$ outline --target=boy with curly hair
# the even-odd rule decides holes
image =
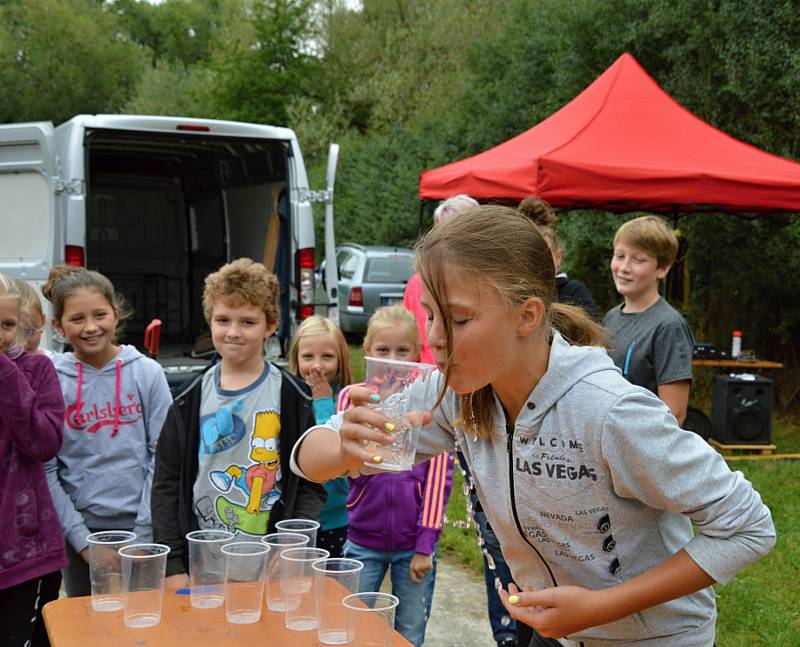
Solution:
[[[315,423],[310,388],[299,379],[269,362],[263,355],[264,342],[274,333],[279,321],[279,289],[276,277],[261,264],[245,258],[228,263],[206,278],[203,299],[204,312],[220,361],[205,371],[175,398],[166,420],[157,448],[151,507],[155,541],[171,547],[167,565],[167,587],[187,586],[188,556],[186,533],[199,529],[223,529],[234,533],[237,539],[256,538],[275,531],[275,524],[283,518],[317,518],[327,497],[323,487],[294,475],[289,468],[289,457],[296,440]]]

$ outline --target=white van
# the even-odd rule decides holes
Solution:
[[[154,318],[162,320],[160,360],[169,374],[196,370],[209,348],[202,308],[202,290],[205,277],[225,262],[242,256],[262,261],[274,270],[281,283],[281,320],[276,337],[283,355],[298,321],[314,313],[315,239],[311,203],[314,198],[332,200],[332,190],[311,193],[299,143],[293,131],[282,127],[202,119],[122,115],[79,115],[59,126],[41,122],[0,126],[0,272],[30,281],[38,290],[52,266],[61,263],[84,265],[105,274],[136,312],[125,328],[123,341],[142,347],[145,326]]]

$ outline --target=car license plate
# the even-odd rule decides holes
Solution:
[[[381,296],[381,306],[388,306],[395,305],[399,304],[402,305],[402,297]]]

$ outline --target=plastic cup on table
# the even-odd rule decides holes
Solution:
[[[280,585],[286,603],[285,616],[285,624],[288,629],[296,631],[305,631],[317,628],[315,580],[312,564],[316,561],[330,557],[329,551],[323,549],[303,547],[284,550],[281,556],[283,574]]]
[[[320,523],[314,520],[302,519],[286,519],[277,522],[275,527],[278,532],[285,532],[303,534],[309,538],[308,547],[316,547],[317,533],[320,527]]]
[[[375,592],[364,592],[349,595],[342,599],[342,604],[348,611],[348,642],[363,647],[389,647],[392,642],[395,615],[395,611],[400,599],[390,594]]]
[[[141,628],[153,626],[160,623],[167,556],[171,549],[166,545],[150,543],[132,544],[118,550],[122,566],[123,598],[123,619],[126,626],[133,628]]]
[[[295,533],[280,532],[266,535],[260,541],[271,548],[267,556],[266,571],[265,575],[266,587],[267,608],[272,611],[281,612],[286,611],[286,601],[280,587],[280,583],[283,576],[283,565],[281,561],[281,556],[285,550],[307,546],[309,541],[308,536]]]
[[[217,530],[199,530],[188,533],[186,537],[189,547],[189,572],[191,605],[196,608],[215,608],[221,606],[224,600],[225,570],[225,556],[221,550],[222,546],[232,542],[235,534],[227,531]]]
[[[364,464],[376,469],[392,471],[406,471],[413,467],[420,426],[414,419],[413,412],[409,411],[408,388],[415,383],[424,383],[429,380],[435,367],[431,365],[372,357],[366,357],[367,368],[365,386],[380,396],[381,402],[369,406],[387,417],[395,427],[391,432],[393,439],[392,445],[369,443],[368,448],[380,457],[380,462],[368,462]]]
[[[134,532],[120,530],[94,532],[86,537],[89,547],[89,569],[91,588],[91,602],[93,610],[102,612],[115,611],[123,608],[122,579],[122,568],[118,550],[133,543],[137,537]]]
[[[225,596],[226,618],[228,622],[235,624],[251,624],[260,620],[263,601],[264,577],[267,559],[270,547],[261,542],[239,542],[226,544],[220,548],[226,559]]]
[[[342,603],[344,596],[359,591],[360,575],[364,565],[360,560],[344,558],[326,558],[311,563],[315,581],[317,628],[317,638],[320,643],[328,645],[347,644],[348,622],[347,610]]]

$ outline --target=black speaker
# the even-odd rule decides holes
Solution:
[[[707,415],[701,410],[692,406],[688,406],[686,418],[681,426],[685,430],[691,431],[699,435],[702,439],[707,441],[711,433],[711,423]]]
[[[773,398],[773,384],[771,380],[758,376],[749,376],[753,379],[744,379],[734,375],[716,374],[712,394],[711,437],[723,444],[769,444],[771,440],[771,417]]]

